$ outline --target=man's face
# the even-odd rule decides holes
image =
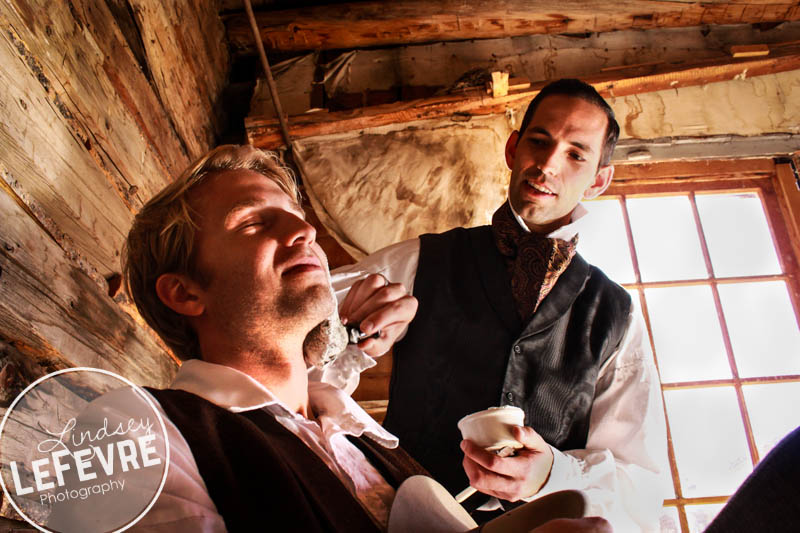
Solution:
[[[249,339],[257,344],[263,333],[274,335],[275,331],[288,331],[297,326],[306,332],[327,317],[335,309],[327,274],[327,264],[325,256],[315,239],[315,229],[307,223],[300,208],[269,178],[250,170],[230,170],[209,176],[209,180],[200,187],[191,203],[199,215],[199,230],[196,240],[196,258],[199,269],[208,283],[201,291],[205,310],[213,324],[238,336],[245,342]]]
[[[509,198],[514,209],[525,221],[531,231],[546,234],[569,222],[572,212],[580,200],[596,197],[603,192],[610,182],[613,172],[613,167],[598,168],[604,142],[608,118],[600,108],[582,99],[561,95],[551,95],[541,101],[526,130],[520,138],[518,132],[513,132],[506,146],[506,161],[512,171],[509,192]]]

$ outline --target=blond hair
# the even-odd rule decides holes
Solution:
[[[259,150],[251,146],[223,145],[212,150],[190,165],[179,177],[151,199],[136,215],[123,251],[123,272],[127,290],[145,321],[156,331],[177,356],[184,360],[199,357],[199,342],[196,334],[184,316],[172,310],[161,301],[156,292],[156,281],[162,274],[175,273],[187,275],[202,284],[206,283],[196,264],[194,256],[195,237],[198,226],[195,213],[190,203],[190,194],[211,174],[232,170],[249,170],[261,174],[275,182],[297,205],[301,205],[300,193],[289,169],[284,167],[276,154]]]

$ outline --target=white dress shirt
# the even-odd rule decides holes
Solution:
[[[560,451],[553,447],[554,461],[549,479],[533,499],[552,492],[569,488],[584,491],[590,500],[590,514],[602,516],[609,520],[617,532],[656,531],[660,509],[669,488],[666,427],[660,385],[648,338],[645,334],[640,310],[634,305],[628,319],[628,327],[617,351],[612,354],[600,370],[591,413],[586,449]],[[384,248],[356,264],[335,270],[331,278],[340,302],[352,284],[372,273],[380,273],[391,282],[402,282],[412,295],[420,250],[420,239],[412,239]],[[351,393],[358,385],[360,372],[376,364],[372,359],[356,349],[350,348],[325,371],[311,374],[313,378],[323,380]],[[573,214],[572,221],[547,236],[569,241],[591,219],[586,208],[579,204]],[[488,505],[490,509],[500,507],[496,500]],[[517,215],[518,220],[524,229],[528,229]]]
[[[198,360],[190,360],[183,363],[171,387],[192,393],[234,413],[259,409],[265,410],[315,452],[374,517],[385,526],[395,491],[369,462],[360,450],[347,439],[347,435],[358,437],[366,435],[388,449],[397,447],[399,440],[377,423],[351,398],[340,390],[324,383],[309,382],[309,405],[317,419],[311,420],[292,412],[263,385],[248,375],[235,369]],[[170,447],[169,469],[165,486],[155,505],[130,531],[167,532],[183,531],[202,532],[226,532],[225,524],[210,497],[188,444],[178,429],[166,416],[157,401],[153,399],[165,421]]]

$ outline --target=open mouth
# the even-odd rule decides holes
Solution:
[[[288,267],[284,269],[281,275],[284,276],[288,276],[310,272],[321,271],[322,267],[319,261],[316,257],[309,257],[311,256],[301,258],[293,262]]]
[[[536,193],[538,193],[550,196],[556,196],[556,193],[555,193],[544,185],[530,181],[529,179],[524,182],[528,187],[529,189],[533,189]]]

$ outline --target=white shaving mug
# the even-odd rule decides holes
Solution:
[[[463,438],[471,441],[488,451],[495,451],[507,447],[515,449],[523,448],[522,444],[515,439],[512,433],[512,426],[522,426],[524,422],[524,411],[518,407],[510,406],[494,407],[465,416],[457,424]]]

